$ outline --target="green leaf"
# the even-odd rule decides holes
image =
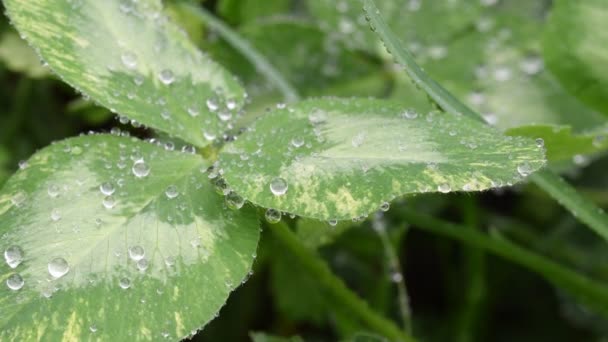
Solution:
[[[169,133],[197,146],[204,146],[224,131],[245,101],[244,91],[235,78],[197,49],[180,29],[164,17],[160,0],[138,0],[105,1],[85,0],[76,2],[68,0],[48,0],[25,2],[17,0],[6,0],[5,5],[9,16],[16,27],[38,51],[51,68],[67,82],[96,101],[113,111],[156,129]]]
[[[301,342],[305,341],[300,337],[298,336],[294,336],[289,338],[273,336],[269,335],[265,333],[257,332],[253,332],[249,334],[253,342]]]
[[[42,78],[49,75],[48,69],[44,68],[40,62],[33,49],[26,44],[15,32],[7,30],[5,31],[0,39],[0,58],[9,70],[17,72],[21,72],[33,78]]]
[[[91,340],[124,341],[161,340],[163,336],[177,340],[189,335],[213,319],[230,293],[246,276],[250,269],[259,238],[258,223],[254,209],[246,207],[238,211],[226,210],[223,198],[214,191],[205,173],[208,163],[195,154],[174,152],[132,138],[98,135],[68,139],[44,149],[33,156],[25,169],[18,172],[8,181],[0,194],[1,247],[3,252],[16,245],[22,252],[23,261],[13,269],[4,263],[1,267],[3,285],[0,289],[0,339],[24,341],[35,340]],[[24,283],[21,289],[10,290],[7,283],[17,286],[17,273]],[[61,259],[65,260],[70,270],[62,277]]]
[[[380,208],[383,203],[405,194],[429,192],[476,191],[515,183],[544,165],[543,151],[529,139],[505,137],[499,132],[476,121],[460,116],[437,112],[421,113],[405,110],[401,105],[386,101],[362,99],[319,99],[301,102],[287,108],[275,110],[258,120],[247,133],[219,154],[226,182],[237,192],[255,204],[299,215],[323,220],[336,219],[348,219],[365,215]]]
[[[608,39],[608,9],[604,0],[588,0],[584,1],[570,0],[559,0],[554,2],[554,6],[551,12],[545,32],[543,42],[544,57],[548,66],[567,89],[589,105],[605,114],[608,114],[608,71],[605,67],[608,62],[608,47],[605,43]]]
[[[591,154],[607,150],[608,148],[608,132],[598,133],[588,133],[576,134],[572,132],[570,126],[542,125],[530,125],[528,126],[520,126],[507,130],[506,134],[512,136],[523,136],[533,138],[537,138],[542,137],[543,143],[547,150],[546,156],[549,161],[563,161],[571,159],[574,156],[582,154]]]

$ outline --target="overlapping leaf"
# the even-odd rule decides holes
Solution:
[[[405,194],[438,191],[442,192],[483,190],[515,183],[544,165],[543,151],[532,140],[502,136],[499,132],[480,123],[466,118],[438,112],[420,113],[406,110],[400,105],[387,101],[358,99],[319,99],[301,102],[291,107],[277,110],[261,118],[236,142],[227,146],[219,156],[225,180],[237,192],[255,204],[299,215],[321,219],[348,219],[365,215],[379,208],[384,202]]]
[[[250,270],[259,235],[255,211],[247,207],[238,211],[226,210],[222,197],[215,192],[206,175],[207,163],[197,155],[170,151],[130,138],[100,135],[69,139],[46,148],[32,157],[25,168],[14,175],[0,193],[0,246],[7,262],[1,265],[0,308],[0,340],[38,340],[94,340],[133,341],[183,338],[200,328],[215,316],[231,291],[241,282]]]
[[[203,147],[224,131],[230,120],[238,111],[245,99],[244,91],[233,76],[200,52],[188,39],[182,31],[165,17],[159,0],[131,0],[109,1],[83,0],[52,0],[30,1],[6,0],[5,5],[9,16],[17,28],[55,72],[67,82],[96,101],[115,112],[154,128],[179,137],[188,142]]]

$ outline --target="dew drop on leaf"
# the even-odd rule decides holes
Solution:
[[[115,189],[112,183],[106,182],[100,185],[100,189],[101,193],[107,196],[112,196],[115,191]]]
[[[131,284],[131,281],[127,278],[123,278],[119,280],[119,285],[121,288],[126,290],[126,289],[130,288]]]
[[[149,175],[150,171],[150,167],[142,160],[137,160],[134,164],[132,168],[132,171],[134,175],[138,178],[143,178]]]
[[[48,263],[48,271],[51,276],[56,279],[60,278],[69,272],[70,268],[67,262],[64,258],[59,257],[52,260],[52,261]]]
[[[282,215],[281,212],[275,209],[267,209],[266,214],[265,212],[265,217],[268,223],[274,224],[280,222],[281,220]]]
[[[165,194],[169,199],[173,199],[179,196],[179,192],[177,186],[173,185],[171,185],[166,189]]]
[[[48,195],[52,198],[55,198],[59,196],[60,192],[60,188],[56,185],[52,184],[51,186],[50,184],[47,190]]]
[[[141,260],[137,261],[137,267],[140,271],[144,271],[149,267],[149,263],[147,259],[143,258]]]
[[[159,74],[159,78],[162,83],[166,85],[170,85],[171,84],[175,81],[175,77],[172,71],[168,69],[163,69]]]
[[[444,193],[449,193],[451,191],[451,187],[450,185],[446,183],[443,183],[439,185],[437,189],[438,189],[439,192]]]
[[[270,183],[270,189],[274,196],[281,196],[285,194],[286,193],[288,189],[288,185],[285,179],[279,177],[273,178]]]
[[[20,275],[15,273],[8,277],[6,281],[7,287],[11,290],[15,291],[19,290],[23,287],[25,282],[24,280]]]
[[[145,255],[145,251],[143,247],[138,245],[134,246],[129,247],[128,251],[129,255],[130,258],[135,261],[139,261],[143,259]]]
[[[61,214],[59,210],[57,209],[53,209],[51,213],[51,220],[55,222],[60,220],[61,218]]]
[[[18,246],[11,246],[6,249],[4,253],[4,257],[6,262],[9,267],[14,269],[15,268],[23,261],[23,253],[22,249]]]
[[[522,177],[526,177],[532,173],[532,168],[530,164],[526,162],[522,163],[517,166],[517,171]]]
[[[104,207],[107,209],[112,209],[115,207],[116,203],[116,201],[114,197],[112,196],[106,196],[103,200],[102,202]]]
[[[227,194],[225,198],[227,206],[232,209],[237,210],[243,207],[243,206],[245,202],[244,198],[232,191],[231,192]]]

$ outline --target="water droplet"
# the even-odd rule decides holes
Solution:
[[[294,137],[291,141],[291,145],[296,148],[298,148],[302,147],[305,143],[304,139],[300,137]]]
[[[531,174],[533,170],[532,169],[531,165],[527,162],[523,162],[525,163],[522,163],[517,166],[517,171],[522,177],[526,177]]]
[[[575,164],[579,166],[583,166],[587,164],[589,160],[586,156],[579,154],[575,155],[574,155],[572,159]]]
[[[51,213],[51,220],[55,222],[60,220],[61,218],[61,214],[59,210],[57,209],[53,209]]]
[[[199,109],[195,107],[189,107],[187,110],[188,114],[193,117],[195,117],[199,115],[200,113]]]
[[[272,224],[274,224],[280,222],[281,220],[282,215],[280,211],[273,209],[267,209],[267,210],[265,214],[266,221]]]
[[[119,280],[119,285],[122,289],[126,289],[125,290],[131,287],[131,281],[127,278],[123,278]]]
[[[177,186],[173,185],[171,185],[166,189],[165,194],[169,199],[173,199],[179,196],[179,192]]]
[[[235,210],[242,208],[245,202],[244,198],[232,191],[225,196],[227,206],[232,209]]]
[[[103,200],[103,206],[107,209],[111,209],[115,207],[116,203],[116,201],[114,197],[112,196],[106,196]]]
[[[270,189],[274,196],[281,196],[285,194],[286,193],[288,189],[288,185],[285,179],[279,177],[273,178],[270,183]]]
[[[100,189],[101,193],[107,196],[111,196],[115,192],[115,188],[112,183],[106,182],[100,185]]]
[[[403,281],[403,276],[401,272],[395,271],[396,272],[392,272],[391,277],[391,281],[395,283],[401,283],[399,282]]]
[[[149,175],[150,171],[150,167],[142,160],[137,160],[134,164],[132,168],[132,171],[134,175],[138,178],[143,178]]]
[[[60,278],[69,272],[70,269],[68,264],[66,260],[60,257],[53,259],[52,261],[48,263],[48,271],[51,276],[56,279]]]
[[[209,111],[214,112],[218,110],[219,109],[219,105],[218,101],[214,98],[210,98],[206,100],[207,109],[208,107]]]
[[[149,263],[147,259],[144,258],[138,261],[137,262],[137,267],[140,271],[144,271],[149,267]]]
[[[312,113],[308,117],[311,124],[316,125],[320,124],[326,121],[327,119],[327,114],[324,110],[318,109],[313,109]]]
[[[166,85],[170,85],[171,84],[175,81],[175,77],[172,71],[168,69],[163,69],[159,74],[159,78],[162,83]]]
[[[380,206],[380,210],[384,212],[387,212],[390,208],[390,204],[389,202],[385,202]]]
[[[121,60],[124,66],[128,68],[129,69],[135,69],[137,66],[137,58],[133,53],[129,52],[126,52],[121,55]]]
[[[139,261],[143,259],[145,255],[145,251],[143,247],[138,245],[134,246],[129,247],[128,251],[129,255],[130,258],[135,261]]]
[[[415,111],[411,109],[407,109],[409,110],[405,110],[402,114],[402,117],[408,119],[415,119],[418,117],[418,113]]]
[[[228,121],[232,118],[232,114],[230,111],[226,110],[220,110],[217,114],[218,118],[222,121]]]
[[[48,195],[52,198],[55,198],[59,196],[60,192],[60,188],[56,185],[49,185],[48,189],[47,190]]]
[[[94,324],[90,326],[89,329],[92,333],[94,333],[98,331],[98,329],[96,325]]]
[[[165,264],[169,267],[174,266],[176,261],[175,262],[175,258],[172,256],[168,256],[170,257],[165,258]]]
[[[543,148],[544,146],[544,140],[541,138],[537,138],[535,141],[538,148]]]
[[[449,193],[451,190],[451,186],[447,183],[441,183],[437,188],[439,192],[444,193]]]
[[[18,166],[20,170],[23,170],[27,168],[28,166],[28,162],[24,160],[22,160],[18,162]]]
[[[13,274],[7,278],[6,283],[8,288],[14,291],[20,290],[24,285],[24,280],[20,275],[15,273],[16,274]]]
[[[213,133],[208,131],[204,131],[203,134],[204,138],[208,141],[212,141],[216,139],[217,135]]]
[[[231,110],[231,111],[236,109],[237,105],[237,102],[233,99],[229,99],[226,101],[226,105],[227,109]]]
[[[16,206],[18,207],[26,201],[27,195],[22,191],[20,191],[16,193],[11,197],[11,203]]]
[[[6,249],[4,253],[4,257],[6,262],[9,267],[14,269],[15,268],[23,261],[23,253],[22,249],[18,246],[11,246]]]
[[[334,219],[330,219],[328,222],[329,225],[333,227],[334,227],[338,224],[338,220]]]

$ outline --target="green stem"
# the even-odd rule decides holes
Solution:
[[[474,119],[484,122],[482,116],[461,102],[448,91],[430,77],[415,61],[411,54],[390,29],[382,17],[373,0],[363,0],[366,16],[372,28],[384,43],[387,49],[394,57],[397,62],[404,66],[406,71],[413,81],[421,88],[445,111],[458,115],[465,115]],[[542,170],[531,176],[532,180],[542,189],[567,209],[582,222],[608,241],[608,216],[592,202],[584,198],[572,187],[556,174],[549,170]]]
[[[486,282],[485,253],[477,247],[471,246],[465,251],[466,270],[469,280],[465,295],[463,308],[458,316],[458,341],[464,342],[476,340],[474,334],[479,326],[478,323],[481,316],[486,290]],[[468,230],[477,231],[479,228],[479,217],[475,199],[469,196],[463,200],[464,224]]]
[[[583,196],[573,187],[557,174],[549,170],[544,170],[530,176],[535,184],[559,202],[564,207],[570,211],[577,219],[585,224],[595,232],[606,240],[608,240],[608,217],[605,212],[591,201]]]
[[[410,209],[402,209],[401,216],[414,227],[453,239],[475,247],[520,265],[540,275],[554,284],[566,290],[590,307],[604,314],[608,314],[608,286],[558,264],[543,256],[523,248],[507,240],[492,237],[471,229],[432,218],[418,213]]]
[[[318,282],[320,286],[339,307],[343,310],[354,316],[362,322],[369,328],[382,335],[392,341],[416,341],[414,337],[404,333],[391,321],[374,312],[364,301],[346,287],[342,280],[336,277],[327,265],[310,250],[303,246],[297,238],[284,223],[267,225],[270,231],[273,235],[286,249],[290,251],[299,262],[301,267],[313,277]]]
[[[274,66],[246,40],[241,37],[228,26],[202,7],[187,3],[179,3],[178,5],[189,11],[212,28],[247,59],[256,69],[261,74],[265,76],[269,82],[275,85],[278,90],[282,93],[287,102],[293,102],[298,100],[299,96],[297,92]]]
[[[391,282],[395,283],[397,289],[398,301],[398,305],[404,328],[410,335],[413,331],[413,327],[411,319],[411,309],[409,303],[410,302],[405,283],[405,278],[403,274],[401,264],[394,247],[390,239],[386,230],[386,222],[383,216],[378,214],[374,217],[373,222],[374,230],[378,235],[381,241],[388,263],[388,268],[391,278]]]

